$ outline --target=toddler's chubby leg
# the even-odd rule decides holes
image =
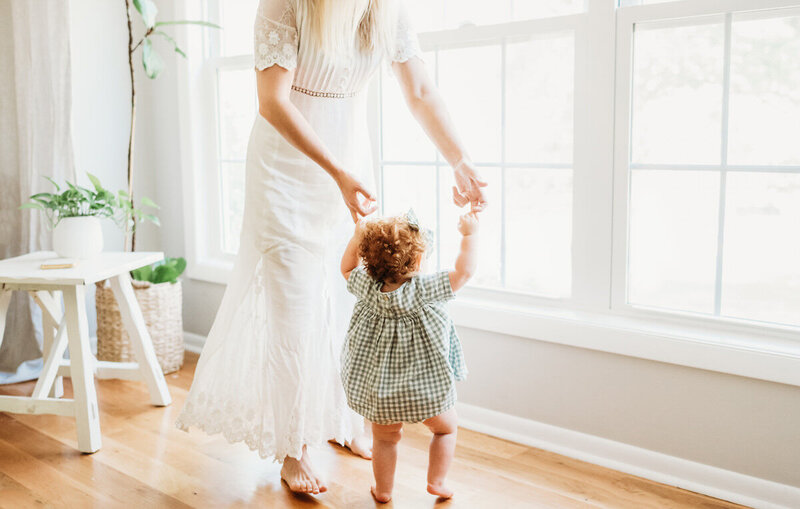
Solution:
[[[373,443],[373,457],[372,461],[373,471],[376,483],[371,490],[373,496],[378,502],[385,503],[391,501],[397,458],[397,447],[402,435],[402,423],[383,425],[372,423]]]
[[[457,431],[457,415],[455,409],[450,409],[444,413],[424,421],[425,425],[434,433],[429,448],[429,462],[427,482],[427,492],[445,498],[451,498],[454,492],[446,484],[446,476],[449,470],[455,451]]]

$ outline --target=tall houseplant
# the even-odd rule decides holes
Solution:
[[[179,20],[156,22],[158,10],[153,0],[125,0],[128,34],[128,60],[130,73],[131,91],[131,109],[127,167],[127,177],[128,195],[133,198],[133,154],[135,134],[135,122],[136,100],[134,70],[134,53],[141,45],[142,49],[142,65],[147,76],[151,79],[157,78],[164,66],[164,61],[153,46],[153,37],[159,36],[168,42],[176,53],[186,58],[185,52],[181,50],[174,38],[165,32],[161,27],[183,24],[196,25],[220,29],[218,25],[204,21]],[[146,32],[138,42],[134,44],[131,9],[131,3],[139,14]],[[130,238],[130,251],[135,250],[135,222],[133,223]],[[126,229],[126,251],[129,236]]]

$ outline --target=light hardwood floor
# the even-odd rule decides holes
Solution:
[[[279,465],[261,459],[241,444],[231,445],[219,436],[208,436],[198,431],[180,432],[173,425],[188,390],[197,359],[196,355],[187,354],[187,363],[180,372],[166,376],[175,402],[168,408],[151,407],[144,383],[113,380],[98,381],[103,446],[97,453],[87,456],[76,451],[75,420],[60,416],[0,414],[0,507],[14,509],[33,507],[104,508],[239,507],[296,508],[305,507],[371,508],[376,506],[368,491],[371,480],[371,464],[330,443],[311,452],[329,481],[329,491],[317,497],[291,494],[279,481]],[[462,429],[459,433],[457,456],[449,477],[457,493],[451,501],[439,501],[425,492],[425,473],[429,433],[419,425],[408,426],[401,444],[394,501],[381,507],[410,508],[445,507],[474,508],[566,508],[591,507],[662,508],[731,508],[739,506],[554,454]],[[0,394],[29,394],[35,385],[31,382],[0,387]],[[65,393],[71,396],[71,386],[65,378]]]

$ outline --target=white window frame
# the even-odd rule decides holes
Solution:
[[[800,386],[800,328],[763,326],[751,322],[639,308],[625,304],[627,236],[629,114],[633,23],[654,19],[675,18],[732,11],[798,6],[799,0],[688,0],[650,5],[615,8],[615,0],[587,0],[587,11],[579,14],[419,34],[424,50],[483,37],[491,39],[521,33],[575,30],[572,296],[568,299],[553,299],[498,290],[464,289],[450,309],[458,326],[716,371]],[[203,39],[184,27],[177,26],[190,54],[188,65],[178,66],[177,83],[181,121],[181,163],[185,187],[184,202],[186,246],[190,278],[226,284],[233,260],[212,247],[220,244],[218,204],[217,145],[203,140],[215,140],[216,103],[210,64],[223,65],[191,57],[206,54]],[[199,19],[206,14],[198,2],[177,2],[176,19]],[[372,83],[368,113],[371,132],[379,131],[379,87]],[[226,58],[231,65],[252,66],[251,56]],[[378,135],[373,138],[373,157],[380,163]]]

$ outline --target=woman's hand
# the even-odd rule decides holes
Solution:
[[[453,188],[453,201],[458,207],[462,207],[468,203],[471,203],[471,211],[477,212],[482,211],[488,203],[482,189],[489,184],[481,178],[477,170],[471,162],[462,161],[454,166],[454,175],[456,184]]]
[[[373,213],[377,210],[377,202],[373,195],[356,179],[349,173],[343,171],[336,176],[335,180],[340,189],[343,199],[351,214],[354,223],[358,223],[360,216],[367,216]]]

